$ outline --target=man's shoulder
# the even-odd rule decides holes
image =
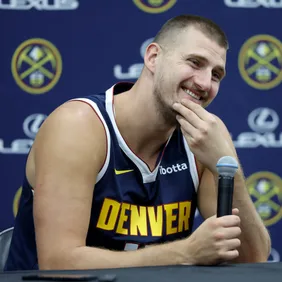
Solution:
[[[64,103],[54,110],[47,118],[42,125],[39,131],[39,135],[43,132],[47,135],[56,135],[60,136],[65,135],[69,135],[76,139],[81,138],[81,134],[87,136],[90,134],[95,134],[96,138],[99,134],[104,135],[103,126],[99,117],[95,110],[89,104],[82,101],[76,100],[71,100]],[[77,132],[79,134],[77,136],[73,133]]]

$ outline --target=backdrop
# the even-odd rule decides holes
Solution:
[[[68,99],[103,91],[118,81],[134,81],[139,75],[142,68],[144,50],[164,22],[174,16],[187,13],[202,15],[212,19],[222,26],[229,38],[230,46],[227,64],[227,76],[222,83],[220,91],[215,101],[208,109],[223,119],[231,133],[247,178],[247,187],[258,211],[271,235],[273,246],[270,261],[278,261],[282,252],[282,243],[280,239],[282,234],[282,178],[281,158],[282,132],[280,121],[282,106],[281,84],[282,78],[282,0],[276,0],[106,0],[0,0],[1,51],[0,56],[0,165],[1,176],[0,197],[0,231],[13,225],[20,194],[26,156],[40,126],[48,114],[60,104]],[[201,218],[197,215],[194,229],[200,224]]]

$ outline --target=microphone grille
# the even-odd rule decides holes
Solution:
[[[232,177],[234,177],[235,174],[238,169],[238,164],[235,158],[230,156],[224,156],[219,159],[216,166],[217,170],[220,175],[224,175]]]

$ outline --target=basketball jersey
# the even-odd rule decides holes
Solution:
[[[191,233],[196,205],[197,189],[199,182],[195,160],[194,156],[190,150],[179,128],[177,128],[170,137],[159,156],[155,169],[151,171],[145,162],[134,154],[121,135],[115,120],[114,105],[114,96],[131,88],[133,84],[125,83],[119,83],[110,88],[106,93],[79,98],[75,100],[87,103],[97,114],[105,129],[107,146],[105,162],[97,176],[94,191],[89,227],[85,245],[113,250],[135,250],[153,244],[163,243],[187,237]],[[5,270],[38,269],[33,218],[32,215],[33,191],[25,175],[18,213],[15,222],[14,231],[9,254]]]

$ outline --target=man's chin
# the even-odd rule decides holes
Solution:
[[[165,113],[163,113],[163,117],[165,121],[166,124],[170,126],[176,126],[178,123],[176,119],[176,116],[177,114],[172,108],[170,109]]]
[[[210,102],[204,102],[202,105],[202,106],[205,110],[211,103],[211,100]]]

